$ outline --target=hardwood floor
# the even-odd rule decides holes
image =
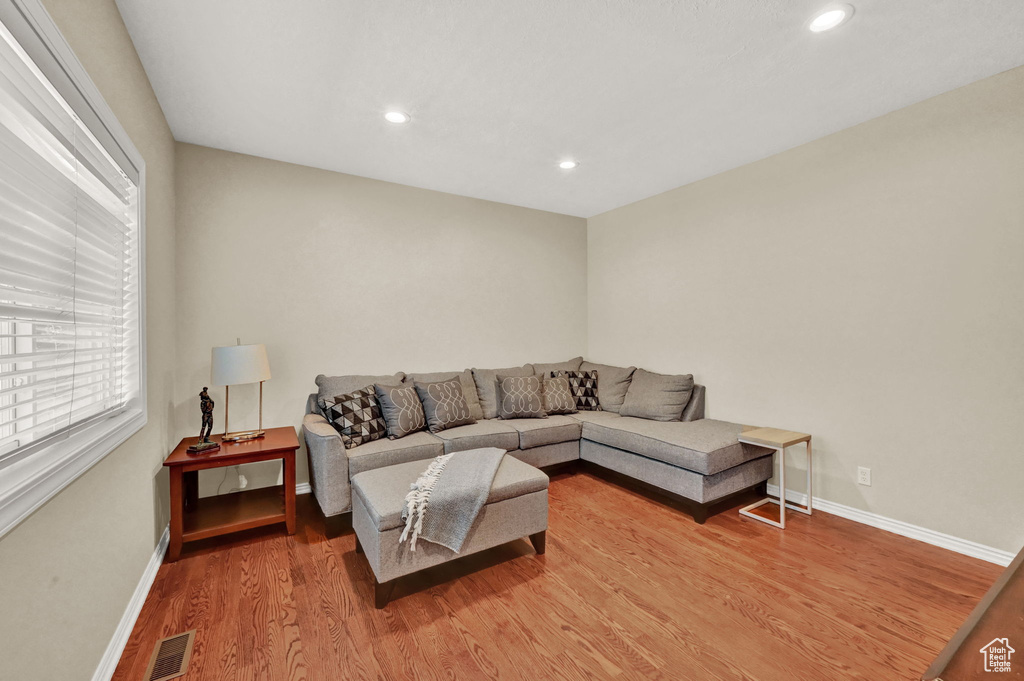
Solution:
[[[604,679],[917,679],[1002,570],[997,566],[816,511],[812,518],[795,514],[784,532],[726,511],[699,525],[680,511],[585,473],[552,479],[546,555],[537,556],[526,538],[401,580],[387,609],[374,610],[371,574],[350,530],[329,541],[312,497],[300,496],[297,535],[269,528],[189,545],[178,562],[162,566],[113,678],[118,681],[139,681],[157,639],[196,627],[198,631],[187,680],[210,679]]]

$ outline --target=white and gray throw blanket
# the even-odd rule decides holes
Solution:
[[[455,552],[459,552],[477,516],[487,500],[495,474],[506,452],[497,448],[483,448],[437,456],[413,485],[407,495],[402,517],[405,527],[399,539],[400,543],[410,539],[410,549],[415,552],[417,540],[421,539],[444,546]]]

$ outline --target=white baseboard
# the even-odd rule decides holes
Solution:
[[[93,681],[109,681],[113,674],[119,661],[160,567],[169,543],[169,526],[162,534],[129,602],[114,634],[93,676]],[[311,494],[310,484],[306,482],[296,484],[296,494]]]
[[[169,542],[169,527],[164,530],[145,570],[142,575],[113,636],[93,676],[93,681],[109,681],[115,670],[160,567]]]
[[[814,510],[819,510],[867,525],[1003,566],[1008,566],[1014,557],[1012,553],[880,515],[840,504],[814,496],[813,504]],[[787,500],[800,504],[806,504],[807,494],[787,489]],[[769,495],[778,495],[778,485],[768,484]]]

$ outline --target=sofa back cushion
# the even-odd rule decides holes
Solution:
[[[475,423],[476,419],[471,416],[467,401],[464,396],[461,382],[456,376],[448,380],[431,383],[415,383],[415,388],[422,405],[429,430],[434,434],[448,428]]]
[[[460,382],[463,395],[469,408],[470,416],[477,421],[484,418],[473,375],[471,370],[467,369],[461,372],[454,372],[412,373],[406,375],[406,380],[419,384],[433,383],[450,380],[457,377]]]
[[[580,367],[582,371],[598,371],[598,399],[603,410],[618,413],[630,384],[632,375],[636,371],[636,367],[620,367],[600,364],[584,361]]]
[[[533,364],[526,364],[525,366],[500,369],[483,369],[473,368],[472,372],[484,418],[489,419],[497,418],[498,414],[497,408],[496,381],[498,375],[513,377],[534,376]]]
[[[659,421],[681,421],[683,410],[690,399],[694,386],[693,376],[689,374],[685,375],[665,375],[647,371],[643,369],[637,369],[634,373],[619,412],[623,416],[630,416]]]
[[[318,390],[318,405],[322,413],[325,407],[325,401],[330,398],[354,392],[369,385],[400,385],[405,377],[403,371],[390,375],[377,376],[363,375],[327,376],[322,374],[317,376],[315,380]]]
[[[563,362],[544,364],[533,363],[535,375],[545,378],[549,378],[554,372],[561,371],[578,371],[584,359],[580,356]]]

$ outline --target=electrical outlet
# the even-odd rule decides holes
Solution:
[[[858,484],[867,486],[871,486],[871,469],[864,467],[858,467]]]

